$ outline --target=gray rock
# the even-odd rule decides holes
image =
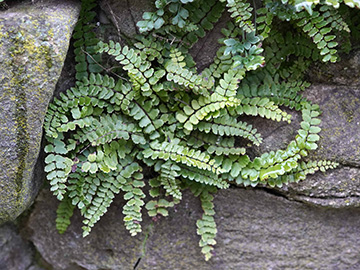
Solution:
[[[310,100],[320,106],[322,113],[320,117],[322,121],[320,125],[321,129],[319,145],[318,149],[310,154],[308,159],[315,160],[329,160],[339,162],[340,166],[334,170],[329,171],[324,174],[320,172],[308,177],[305,181],[284,187],[278,191],[289,198],[319,205],[333,207],[360,206],[360,131],[360,91],[357,87],[347,86],[313,85],[303,94]],[[262,145],[254,149],[257,154],[286,147],[289,142],[294,139],[301,120],[300,114],[295,112],[291,112],[293,116],[292,122],[289,126],[287,123],[278,123],[261,119],[256,119],[253,123],[264,137],[264,141]]]
[[[247,190],[238,188],[221,191],[215,195],[216,219],[218,226],[217,243],[214,256],[209,262],[205,262],[198,246],[199,238],[196,234],[195,222],[201,215],[201,208],[198,200],[188,193],[185,194],[183,201],[170,212],[170,216],[154,222],[146,217],[143,226],[143,234],[132,238],[122,224],[122,216],[120,208],[124,202],[117,198],[109,211],[95,227],[87,238],[81,238],[81,224],[79,215],[75,214],[68,232],[63,235],[56,234],[54,221],[55,217],[56,199],[47,191],[42,192],[30,218],[29,227],[33,232],[31,238],[41,255],[57,270],[68,269],[89,269],[93,270],[108,269],[133,269],[138,261],[136,269],[149,270],[175,269],[179,270],[198,269],[204,270],[223,269],[235,269],[250,270],[257,269],[346,270],[360,270],[360,228],[358,224],[360,216],[360,209],[326,209],[303,204],[270,194],[262,190]]]
[[[153,11],[154,7],[152,1],[144,0],[137,0],[133,1],[129,0],[102,0],[100,3],[100,7],[105,12],[101,14],[107,18],[105,19],[99,18],[106,23],[108,19],[112,22],[116,30],[118,37],[113,38],[115,40],[119,37],[132,38],[137,34],[139,34],[136,24],[138,21],[142,20],[142,16],[143,12],[148,11]]]
[[[34,168],[39,152],[42,134],[42,126],[46,110],[62,68],[72,31],[78,15],[80,6],[77,1],[64,0],[66,1],[43,1],[33,5],[29,2],[13,6],[8,10],[0,12],[0,152],[0,169],[2,173],[0,177],[0,223],[14,219],[25,209],[30,205],[38,191],[43,178],[33,178]]]
[[[319,158],[324,158],[334,160],[346,166],[354,166],[360,168],[360,90],[358,87],[344,86],[314,85],[306,91],[306,96],[315,103],[319,104],[322,111],[321,118],[322,122],[320,126],[322,130],[320,134],[321,138],[318,150],[314,153],[314,157]]]
[[[142,247],[144,236],[133,237],[126,231],[122,221],[123,217],[121,213],[122,202],[118,200],[114,202],[106,215],[104,215],[94,228],[88,237],[83,238],[81,229],[82,225],[81,218],[78,212],[72,217],[72,223],[66,232],[62,236],[57,232],[55,227],[56,211],[58,201],[49,191],[43,190],[36,199],[35,208],[29,220],[28,229],[32,231],[31,240],[43,258],[57,270],[98,269],[131,269],[141,255]]]
[[[326,84],[348,86],[360,86],[359,74],[360,76],[360,51],[353,51],[348,54],[343,54],[338,62],[334,64],[326,65],[322,63],[317,64],[312,67],[308,74],[311,81],[322,84]]]
[[[324,173],[318,173],[297,184],[291,184],[289,188],[296,199],[325,206],[337,207],[356,206],[360,206],[360,100],[360,91],[357,87],[343,86],[337,86],[315,85],[306,91],[306,96],[314,102],[318,104],[323,112],[321,116],[322,122],[320,126],[322,130],[320,134],[319,148],[311,155],[310,159],[324,159],[336,161],[341,164],[337,169]]]
[[[277,191],[288,198],[307,203],[327,207],[339,208],[350,207],[360,207],[360,169],[346,166],[342,166],[334,170],[330,170],[324,173],[319,172],[313,175],[309,175],[303,182],[295,183],[283,187]]]
[[[34,253],[29,244],[24,241],[20,236],[17,231],[15,225],[9,223],[4,225],[0,227],[0,270],[22,270],[29,269],[32,263]]]

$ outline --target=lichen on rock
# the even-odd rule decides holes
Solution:
[[[42,134],[42,126],[45,113],[61,71],[68,47],[73,28],[76,22],[80,7],[76,1],[49,1],[38,5],[27,3],[16,5],[5,11],[0,11],[0,146],[0,169],[2,173],[0,177],[0,223],[14,219],[30,205],[38,191],[42,179],[33,179],[34,167],[39,154]]]

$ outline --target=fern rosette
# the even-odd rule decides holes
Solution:
[[[319,7],[319,11],[309,12],[309,6],[304,4],[304,10],[290,1],[264,1],[264,6],[257,10],[245,1],[156,0],[156,12],[145,12],[138,26],[142,35],[134,45],[126,45],[111,41],[107,43],[98,40],[92,31],[94,1],[84,1],[79,24],[74,32],[77,78],[76,86],[61,94],[49,107],[45,127],[47,142],[46,172],[53,192],[61,202],[58,210],[57,229],[63,233],[70,223],[70,218],[75,207],[79,208],[84,218],[84,236],[90,233],[91,229],[106,211],[117,194],[122,193],[126,202],[123,208],[125,226],[133,236],[141,232],[142,210],[146,209],[150,217],[168,216],[168,209],[181,201],[183,191],[187,189],[200,198],[204,214],[196,224],[202,250],[206,260],[211,258],[217,230],[214,217],[213,193],[234,184],[254,187],[258,184],[281,187],[285,184],[304,180],[307,174],[336,167],[337,163],[329,161],[303,161],[309,152],[316,149],[320,130],[319,108],[299,94],[310,84],[300,80],[310,60],[336,61],[335,42],[328,28],[332,21],[325,16],[337,21],[338,31],[347,31],[346,25],[336,14],[336,6],[327,2]],[[253,125],[246,123],[245,117],[260,117],[274,121],[291,123],[291,115],[283,107],[302,113],[302,121],[294,139],[284,148],[254,157],[248,154],[249,145],[260,145],[264,139]],[[222,30],[224,37],[213,62],[199,74],[189,50],[219,19],[226,7],[235,21]],[[121,67],[117,75],[107,74],[100,64],[105,55]],[[292,20],[297,30],[293,33],[284,33],[276,26],[275,17],[281,20]],[[301,38],[313,37],[313,45],[302,42],[295,43]],[[146,200],[146,185],[149,189],[150,200]]]

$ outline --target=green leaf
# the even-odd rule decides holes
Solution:
[[[91,166],[91,163],[89,162],[84,162],[81,169],[82,169],[82,171],[86,172],[90,170]]]
[[[88,157],[88,161],[91,162],[95,162],[96,160],[96,153],[91,153],[93,154],[89,154]]]
[[[78,107],[74,107],[76,108],[71,109],[72,117],[75,119],[79,119],[81,117],[81,113],[79,108]]]

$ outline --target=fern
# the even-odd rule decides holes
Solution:
[[[253,9],[250,4],[245,1],[239,0],[226,0],[227,4],[226,5],[228,8],[228,12],[230,12],[232,17],[237,24],[238,22],[238,27],[249,33],[255,31],[255,27],[250,19],[251,19],[252,15],[252,13],[251,13]],[[225,2],[225,0],[221,0],[221,2]]]
[[[72,217],[75,206],[73,205],[69,199],[70,198],[65,197],[60,203],[56,212],[57,214],[56,223],[56,227],[59,233],[61,234],[65,232],[70,224],[71,224],[70,218]]]
[[[201,239],[198,245],[202,248],[201,251],[205,256],[205,261],[209,260],[212,256],[213,247],[216,243],[215,238],[217,231],[216,224],[214,220],[215,211],[213,210],[214,206],[213,201],[212,203],[213,197],[209,192],[209,191],[205,189],[201,192],[200,197],[201,204],[204,214],[203,212],[202,218],[198,220],[196,224],[197,226],[197,234],[201,236]]]
[[[310,84],[303,81],[304,73],[313,61],[336,61],[336,49],[342,44],[337,42],[353,27],[344,22],[342,13],[337,10],[340,1],[265,1],[260,9],[244,1],[156,0],[154,11],[144,13],[142,21],[137,24],[142,34],[132,45],[98,41],[93,28],[95,1],[83,1],[79,22],[74,33],[77,81],[74,87],[61,94],[49,106],[44,125],[47,143],[46,148],[45,170],[53,193],[61,202],[58,209],[57,228],[62,233],[67,229],[75,206],[83,217],[83,236],[88,235],[95,224],[107,211],[116,195],[121,194],[126,202],[123,207],[124,223],[131,236],[141,232],[142,208],[155,220],[160,216],[167,216],[171,207],[180,202],[184,190],[189,189],[195,196],[199,196],[204,214],[197,222],[197,232],[201,239],[199,243],[206,260],[211,259],[217,230],[214,218],[213,194],[216,190],[229,188],[230,183],[254,187],[259,184],[280,187],[284,184],[304,180],[307,174],[334,168],[339,164],[329,161],[304,161],[310,152],[316,149],[320,130],[319,107],[301,96],[301,92]],[[263,139],[254,126],[245,122],[244,115],[291,123],[291,114],[282,107],[300,111],[303,119],[295,137],[285,148],[252,157],[248,152],[249,144],[260,145]],[[211,30],[226,8],[233,20],[222,30],[223,38],[219,40],[220,47],[212,64],[200,73],[188,50]],[[99,65],[104,54],[120,63],[119,76],[109,75]],[[343,1],[346,6],[353,7],[358,6],[356,1]],[[146,200],[145,190],[149,190],[150,200]]]

